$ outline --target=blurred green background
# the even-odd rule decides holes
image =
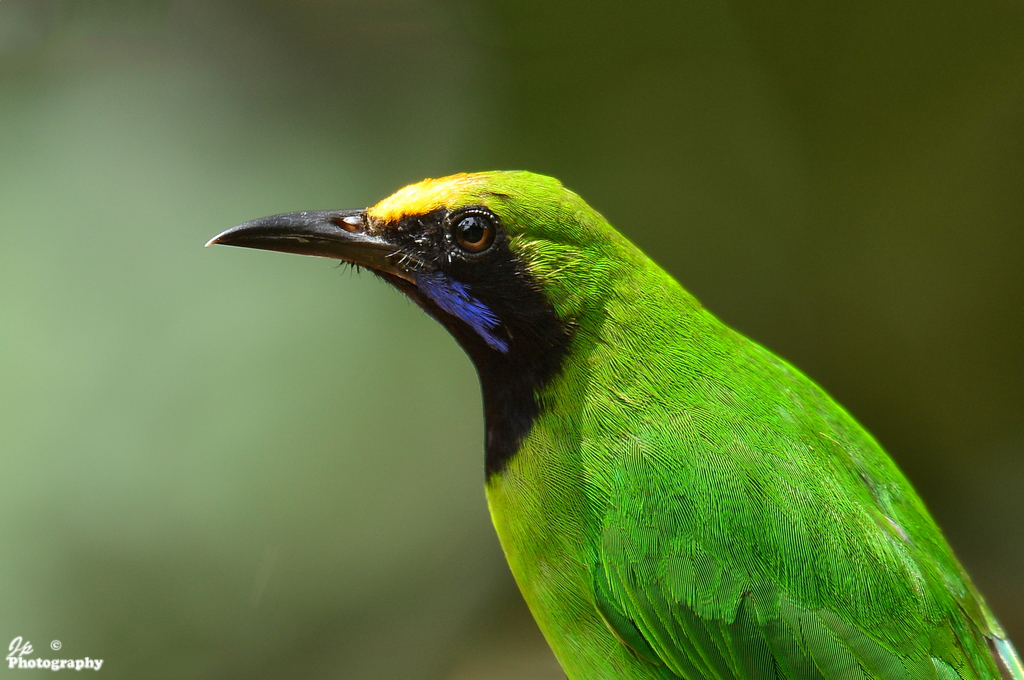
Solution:
[[[0,643],[22,635],[44,656],[103,658],[105,678],[298,678],[551,679],[563,677],[522,605],[489,524],[482,489],[482,426],[476,377],[468,360],[437,325],[381,282],[319,260],[224,248],[203,250],[204,240],[232,224],[272,212],[368,206],[408,182],[465,170],[522,168],[555,175],[586,198],[725,320],[799,365],[873,430],[913,480],[1019,647],[1024,641],[1024,4],[1019,0],[867,0],[860,3],[728,1],[579,3],[538,0],[230,1],[0,0]]]

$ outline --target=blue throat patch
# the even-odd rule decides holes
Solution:
[[[416,273],[416,286],[443,310],[462,320],[484,339],[489,346],[503,353],[507,353],[509,349],[508,342],[493,333],[500,325],[500,321],[491,309],[469,294],[469,286],[452,279],[442,272],[434,271]]]

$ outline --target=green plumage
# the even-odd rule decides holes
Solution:
[[[609,678],[968,679],[1001,677],[989,646],[1004,635],[913,489],[875,440],[823,391],[793,367],[724,325],[577,197],[548,179],[497,175],[487,189],[513,198],[486,201],[513,228],[513,247],[527,263],[558,312],[578,328],[562,371],[542,392],[543,411],[506,470],[488,480],[488,495],[494,520],[522,591],[571,679]],[[1009,653],[1003,662],[1021,680],[1020,666]]]
[[[818,386],[786,362],[721,323],[669,276],[574,194],[552,179],[522,172],[494,172],[425,181],[402,190],[367,211],[306,212],[264,218],[227,231],[212,242],[335,257],[368,266],[409,295],[450,330],[472,357],[481,377],[487,423],[487,493],[492,517],[514,575],[539,625],[571,680],[1024,680],[1017,655],[915,492],[878,443]]]

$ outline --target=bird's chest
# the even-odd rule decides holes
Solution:
[[[565,473],[556,462],[541,466],[517,457],[509,467],[488,481],[487,494],[492,518],[510,566],[529,604],[539,619],[547,612],[563,609],[590,599],[592,551],[585,506],[575,490],[568,487],[565,476],[559,482],[560,473]]]
[[[636,660],[613,636],[597,611],[593,594],[593,571],[596,561],[595,548],[598,532],[579,472],[570,455],[564,455],[557,445],[544,437],[542,428],[535,429],[505,470],[491,477],[487,485],[487,495],[492,518],[511,570],[539,626],[570,679],[636,678],[649,677]]]

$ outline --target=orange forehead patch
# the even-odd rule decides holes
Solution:
[[[468,193],[467,190],[479,184],[483,179],[480,175],[472,175],[463,173],[438,179],[427,179],[405,187],[368,209],[367,213],[372,218],[390,222],[407,215],[425,214],[442,207],[448,206],[462,196]]]

